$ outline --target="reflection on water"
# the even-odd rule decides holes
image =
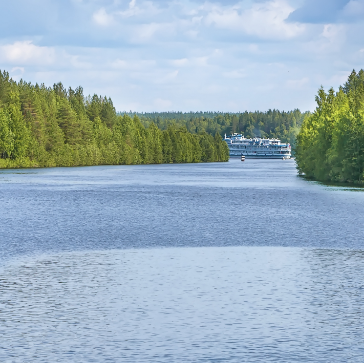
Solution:
[[[1,272],[0,325],[0,361],[17,362],[264,362],[362,362],[364,349],[363,318],[363,252],[270,247],[228,247],[224,248],[197,248],[97,251],[64,253],[23,260],[4,267]]]

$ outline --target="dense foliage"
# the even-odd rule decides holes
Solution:
[[[304,118],[307,113],[302,113],[298,110],[287,112],[283,112],[276,110],[270,110],[266,112],[223,113],[211,112],[182,113],[178,112],[150,113],[141,113],[137,114],[146,128],[152,122],[162,129],[166,129],[169,125],[173,124],[185,126],[190,133],[198,133],[202,131],[213,134],[218,133],[222,136],[236,132],[243,133],[245,137],[261,137],[278,138],[285,142],[294,143]]]
[[[9,78],[8,72],[0,72],[0,167],[38,167],[113,164],[137,164],[228,161],[228,146],[217,133],[215,137],[205,132],[191,134],[185,127],[178,125],[169,125],[163,132],[151,121],[146,128],[137,116],[118,115],[110,98],[96,96],[84,97],[82,87],[66,90],[60,82],[51,88],[32,84],[21,81],[17,83]]]
[[[336,92],[331,88],[327,93],[321,88],[316,97],[317,107],[314,113],[305,119],[297,139],[296,158],[299,172],[317,180],[362,183],[364,166],[364,71],[362,70],[357,74],[354,69],[343,87]]]

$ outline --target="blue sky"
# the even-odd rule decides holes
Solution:
[[[70,87],[83,86],[86,94],[94,93],[110,96],[118,110],[149,111],[243,111],[266,110],[270,108],[312,110],[315,106],[314,98],[320,85],[336,88],[343,83],[353,68],[358,70],[364,67],[364,0],[248,0],[244,1],[226,0],[172,0],[13,0],[2,3],[2,15],[0,25],[0,69],[8,71],[14,79],[42,83],[50,86],[59,81]]]

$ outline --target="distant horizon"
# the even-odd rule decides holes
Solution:
[[[270,108],[272,109],[262,110],[257,110],[251,111],[253,110],[235,111],[237,112],[229,111],[201,111],[203,110],[195,111],[173,111],[169,110],[165,111],[131,111],[133,110],[127,111],[121,111],[115,110],[119,114],[150,114],[157,113],[155,114],[169,113],[174,114],[172,113],[191,114],[199,114],[197,113],[207,114],[211,113],[212,114],[241,114],[247,112],[249,113],[260,112],[264,113],[269,111],[290,112],[295,110],[299,110],[302,113],[311,112],[313,112],[308,110],[304,111],[299,109],[300,108],[295,108],[288,110],[283,110],[275,108],[276,109]]]

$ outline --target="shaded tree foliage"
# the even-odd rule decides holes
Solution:
[[[0,167],[35,167],[92,165],[107,164],[137,164],[227,161],[229,157],[228,147],[221,137],[215,137],[204,131],[192,134],[185,126],[172,124],[162,131],[154,121],[144,125],[138,116],[117,115],[111,99],[96,95],[84,97],[82,87],[66,89],[60,82],[50,88],[40,84],[33,85],[24,81],[14,82],[6,71],[0,72]]]

